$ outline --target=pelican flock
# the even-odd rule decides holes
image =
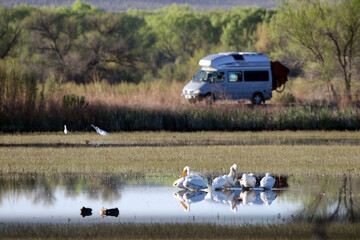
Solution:
[[[213,179],[212,181],[210,190],[214,191],[219,190],[224,190],[234,188],[238,182],[240,188],[249,189],[255,189],[257,181],[255,175],[252,173],[247,174],[243,173],[240,179],[236,179],[236,175],[238,168],[237,164],[233,164],[230,168],[229,174],[225,175],[221,175]],[[203,178],[198,174],[190,172],[190,166],[185,166],[182,173],[178,179],[174,181],[173,186],[183,189],[193,191],[204,190],[209,188]],[[270,173],[266,173],[265,177],[260,180],[260,185],[257,187],[267,190],[271,190],[275,184],[275,180]]]
[[[243,173],[238,180],[237,177],[238,166],[234,163],[230,168],[229,174],[221,175],[213,179],[210,186],[205,181],[199,174],[190,172],[190,166],[185,166],[181,174],[178,179],[174,181],[173,186],[183,189],[173,195],[179,200],[185,211],[190,211],[190,204],[206,200],[210,200],[216,203],[221,203],[230,205],[231,210],[235,212],[237,211],[236,204],[248,205],[259,204],[263,204],[270,205],[272,201],[276,199],[276,194],[275,196],[271,189],[275,186],[275,178],[272,177],[270,173],[266,173],[264,177],[259,182],[253,173],[248,173],[250,174]]]

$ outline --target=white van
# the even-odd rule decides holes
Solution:
[[[266,55],[259,53],[233,52],[225,52],[207,56],[200,60],[199,64],[202,68],[197,74],[183,89],[182,96],[189,100],[190,102],[194,102],[205,99],[209,103],[220,100],[245,101],[249,100],[254,104],[261,104],[272,97],[272,81],[271,63]]]

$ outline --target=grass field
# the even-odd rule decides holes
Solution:
[[[86,226],[73,224],[57,226],[49,225],[8,225],[1,228],[0,233],[0,239],[42,239],[46,238],[59,239],[65,238],[78,239],[175,239],[358,239],[360,232],[359,224],[335,224],[337,223],[328,224],[320,223],[316,224],[292,223],[292,224],[261,226],[220,226],[208,224],[147,224],[93,224]]]
[[[287,132],[195,132],[191,133],[153,132],[113,133],[106,137],[101,136],[94,133],[73,133],[66,135],[61,133],[6,134],[0,135],[0,170],[1,174],[14,173],[36,173],[48,175],[60,175],[65,173],[94,174],[140,173],[150,176],[177,176],[186,164],[196,171],[203,173],[220,173],[227,172],[230,166],[234,163],[238,164],[240,172],[252,172],[260,174],[270,172],[274,174],[297,175],[311,174],[340,175],[345,173],[360,174],[360,132]]]
[[[194,171],[210,174],[226,173],[233,163],[238,164],[240,172],[252,172],[256,174],[271,173],[306,177],[322,175],[341,176],[345,174],[354,176],[360,174],[360,132],[287,131],[277,132],[194,132],[190,133],[168,132],[127,132],[111,133],[106,137],[98,135],[94,132],[70,132],[67,136],[61,132],[49,133],[0,134],[0,174],[4,177],[31,174],[37,174],[55,178],[70,175],[95,175],[99,178],[106,178],[110,176],[137,176],[163,179],[161,183],[170,183],[177,178],[185,165],[189,165]],[[357,239],[360,233],[359,222],[322,222],[320,218],[313,221],[302,221],[276,225],[260,225],[226,226],[203,224],[110,224],[95,223],[87,225],[81,224],[34,224],[2,223],[0,218],[0,239],[42,239],[46,238],[59,239],[69,238],[80,239],[188,239],[338,239]],[[357,194],[349,200],[357,202]],[[338,191],[331,196],[336,198]],[[336,185],[335,190],[339,190]]]

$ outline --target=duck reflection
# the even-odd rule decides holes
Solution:
[[[119,213],[119,212],[118,208],[109,209],[103,208],[101,208],[99,213],[102,218],[106,217],[104,216],[109,216],[118,217]]]
[[[83,218],[87,216],[91,216],[92,214],[92,210],[93,209],[84,207],[80,209],[80,214]]]

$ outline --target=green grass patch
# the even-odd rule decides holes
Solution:
[[[322,223],[317,224],[301,223],[295,223],[280,225],[263,225],[228,226],[224,226],[208,224],[113,224],[90,224],[86,225],[70,224],[59,225],[43,224],[31,225],[11,224],[3,226],[0,230],[0,239],[20,239],[24,238],[29,239],[61,239],[65,238],[80,239],[177,239],[319,239],[357,239],[360,233],[360,227],[359,223],[352,224]]]
[[[261,173],[270,172],[274,174],[297,175],[315,174],[340,175],[347,173],[360,174],[360,149],[357,142],[360,137],[360,132],[235,132],[206,132],[184,133],[162,132],[137,132],[135,133],[120,133],[112,134],[107,137],[88,133],[84,134],[80,133],[66,135],[58,133],[46,134],[35,134],[1,135],[0,146],[0,172],[4,174],[13,173],[33,173],[49,175],[61,175],[66,173],[87,174],[104,174],[137,173],[147,176],[163,176],[174,177],[181,173],[184,166],[188,165],[195,171],[212,174],[228,172],[229,167],[234,163],[238,164],[240,171],[247,172]],[[321,144],[315,144],[317,139]],[[286,141],[293,138],[293,142]],[[301,140],[300,144],[295,140]]]

